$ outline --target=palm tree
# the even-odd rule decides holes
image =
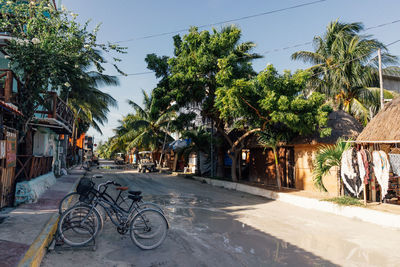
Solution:
[[[143,108],[136,103],[130,100],[128,102],[133,108],[135,110],[135,114],[128,114],[123,120],[126,132],[120,136],[127,144],[128,149],[135,147],[154,150],[160,147],[163,143],[165,136],[166,136],[168,142],[174,139],[168,134],[168,123],[174,116],[172,109],[168,109],[165,111],[160,111],[154,103],[156,101],[143,90]]]
[[[103,74],[93,71],[89,72],[84,72],[79,78],[71,80],[71,89],[67,96],[68,104],[74,112],[76,116],[83,122],[87,122],[95,129],[101,133],[100,126],[107,122],[107,116],[110,110],[110,107],[116,107],[118,102],[110,95],[97,88],[104,86],[117,86],[119,83],[116,77]]]
[[[368,98],[366,98],[361,102],[357,101],[353,101],[351,109],[354,117],[358,119],[364,126],[379,112],[380,108],[380,88],[370,87],[365,89],[368,91]],[[393,99],[399,95],[396,92],[383,89],[385,99]]]
[[[182,138],[186,139],[190,139],[190,144],[187,146],[178,150],[178,156],[179,158],[182,154],[187,162],[189,157],[191,153],[196,153],[196,171],[198,175],[202,176],[201,169],[201,164],[200,153],[209,153],[211,134],[201,127],[196,130],[189,130],[182,133]]]
[[[340,167],[342,155],[344,151],[350,148],[351,144],[342,139],[338,139],[337,143],[334,145],[324,145],[320,146],[315,158],[313,162],[313,177],[314,185],[319,189],[323,191],[327,192],[327,190],[323,183],[323,177],[326,176],[332,167]],[[338,171],[338,187],[341,183],[340,175],[340,171]],[[340,189],[337,191],[340,192]]]
[[[349,113],[353,113],[354,108],[359,113],[365,110],[365,103],[371,101],[372,97],[371,92],[365,88],[374,85],[377,81],[376,58],[372,57],[379,48],[383,50],[382,59],[384,63],[395,63],[397,58],[389,54],[385,45],[368,35],[362,35],[359,33],[365,29],[362,23],[342,23],[337,20],[330,23],[327,27],[326,33],[322,37],[317,35],[314,39],[315,52],[301,51],[296,52],[292,55],[292,59],[314,64],[309,70],[313,73],[309,86],[311,90],[315,90],[324,93],[339,104],[345,110]]]

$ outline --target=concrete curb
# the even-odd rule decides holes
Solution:
[[[260,188],[238,183],[194,176],[192,179],[215,186],[216,186],[260,196],[271,199],[277,200],[303,208],[316,210],[346,217],[358,219],[365,222],[376,224],[382,226],[400,229],[400,215],[370,209],[361,207],[342,206],[329,202],[316,199],[299,196],[281,192],[277,192],[270,190]]]
[[[54,235],[56,232],[59,219],[59,215],[58,211],[54,214],[53,214],[41,232],[31,245],[21,261],[19,262],[18,267],[39,267],[43,258],[46,253],[47,248],[50,244],[52,240]],[[72,186],[70,192],[74,191],[76,187],[80,180],[80,177]],[[83,174],[81,178],[84,176]]]

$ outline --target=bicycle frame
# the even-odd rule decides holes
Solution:
[[[121,194],[120,193],[116,200],[113,199],[110,195],[106,193],[106,188],[105,190],[97,195],[96,196],[96,200],[90,205],[93,207],[97,207],[95,206],[100,205],[105,210],[107,215],[115,226],[120,226],[124,223],[125,223],[129,224],[133,218],[134,212],[134,211],[139,212],[137,202],[132,200],[132,202],[130,205],[128,210],[126,210],[119,206],[117,202],[116,202]],[[113,211],[116,215],[117,220],[116,222],[113,218],[112,213]],[[124,222],[119,220],[121,219],[118,218],[124,218],[127,220]]]

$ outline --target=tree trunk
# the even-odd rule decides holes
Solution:
[[[176,171],[178,160],[178,153],[175,153],[174,151],[174,159],[172,171]]]
[[[277,149],[274,145],[272,148],[273,150],[275,162],[276,175],[278,190],[281,190],[281,180],[279,170],[278,156],[277,152]]]
[[[337,195],[340,196],[341,196],[341,186],[342,188],[341,184],[342,180],[341,182],[341,166],[338,166],[337,175]]]
[[[233,156],[231,155],[228,156],[230,157],[232,161],[231,172],[231,178],[233,182],[237,182],[238,180],[237,174],[236,171],[238,159],[237,161],[238,152],[237,151],[233,151]]]

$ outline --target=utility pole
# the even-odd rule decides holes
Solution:
[[[169,120],[168,122],[164,138],[164,140],[161,154],[160,155],[159,163],[160,171],[161,173],[162,167],[161,162],[164,154],[166,141],[169,128],[170,122]]]
[[[211,160],[211,178],[215,177],[214,176],[214,155],[213,138],[214,133],[213,124],[213,119],[211,119],[211,137],[210,146],[211,152],[210,150]]]
[[[384,100],[383,85],[382,68],[381,51],[380,47],[378,50],[378,54],[379,70],[380,89],[380,109],[382,110],[384,107]]]

